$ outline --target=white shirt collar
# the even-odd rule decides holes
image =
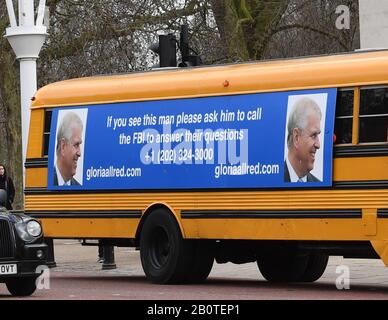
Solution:
[[[286,162],[290,176],[290,180],[292,183],[299,182],[300,182],[299,179],[303,180],[301,181],[303,182],[307,182],[307,175],[301,178],[299,178],[291,164],[287,156],[286,158]]]
[[[57,174],[58,182],[58,186],[70,186],[70,180],[66,182],[64,180],[60,172],[57,167],[56,165],[55,168]]]

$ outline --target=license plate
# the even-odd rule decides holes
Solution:
[[[6,275],[13,274],[17,274],[17,264],[0,264],[0,275]]]

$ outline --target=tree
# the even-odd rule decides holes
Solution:
[[[353,51],[359,47],[359,24],[358,15],[359,9],[357,0],[306,0],[302,1],[298,0],[294,0],[289,4],[288,8],[274,32],[272,40],[264,55],[272,58],[279,57],[300,56]],[[336,25],[336,21],[339,17],[335,10],[341,5],[345,5],[350,9],[351,17],[351,22],[350,29],[337,29]]]
[[[212,8],[224,50],[223,55],[225,61],[236,61],[259,60],[264,58],[287,57],[348,51],[352,51],[359,46],[358,1],[354,0],[234,0],[217,1],[219,0],[211,0]],[[351,30],[336,30],[336,8],[340,5],[349,6],[352,16]]]
[[[224,54],[225,60],[234,61],[238,61],[257,60],[261,59],[274,31],[285,12],[289,4],[289,0],[227,0],[223,1],[211,0],[212,7],[221,39],[224,45]]]
[[[16,209],[19,208],[22,201],[22,192],[23,178],[22,169],[21,146],[21,117],[20,102],[19,65],[6,38],[0,36],[0,162],[5,164],[8,169],[8,173],[12,176],[17,191],[15,199]],[[5,3],[5,1],[0,1],[0,34],[4,34],[5,30],[9,23]]]

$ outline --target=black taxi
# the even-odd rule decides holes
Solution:
[[[15,213],[7,210],[3,207],[6,199],[6,192],[0,188],[0,283],[5,283],[8,290],[13,296],[28,296],[34,293],[36,289],[36,280],[40,273],[38,267],[46,264],[47,254],[47,246],[44,242],[42,228],[38,221],[22,213]]]

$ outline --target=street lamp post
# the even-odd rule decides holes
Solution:
[[[24,165],[26,157],[28,133],[30,118],[30,109],[31,99],[34,95],[37,89],[36,61],[38,57],[47,35],[47,28],[43,24],[45,12],[45,6],[46,0],[40,0],[38,8],[37,17],[35,21],[34,6],[34,0],[18,0],[18,25],[12,1],[13,0],[6,0],[7,9],[10,22],[10,27],[6,28],[6,36],[20,63],[20,77],[21,99],[22,146],[23,172],[23,187],[25,182]]]

